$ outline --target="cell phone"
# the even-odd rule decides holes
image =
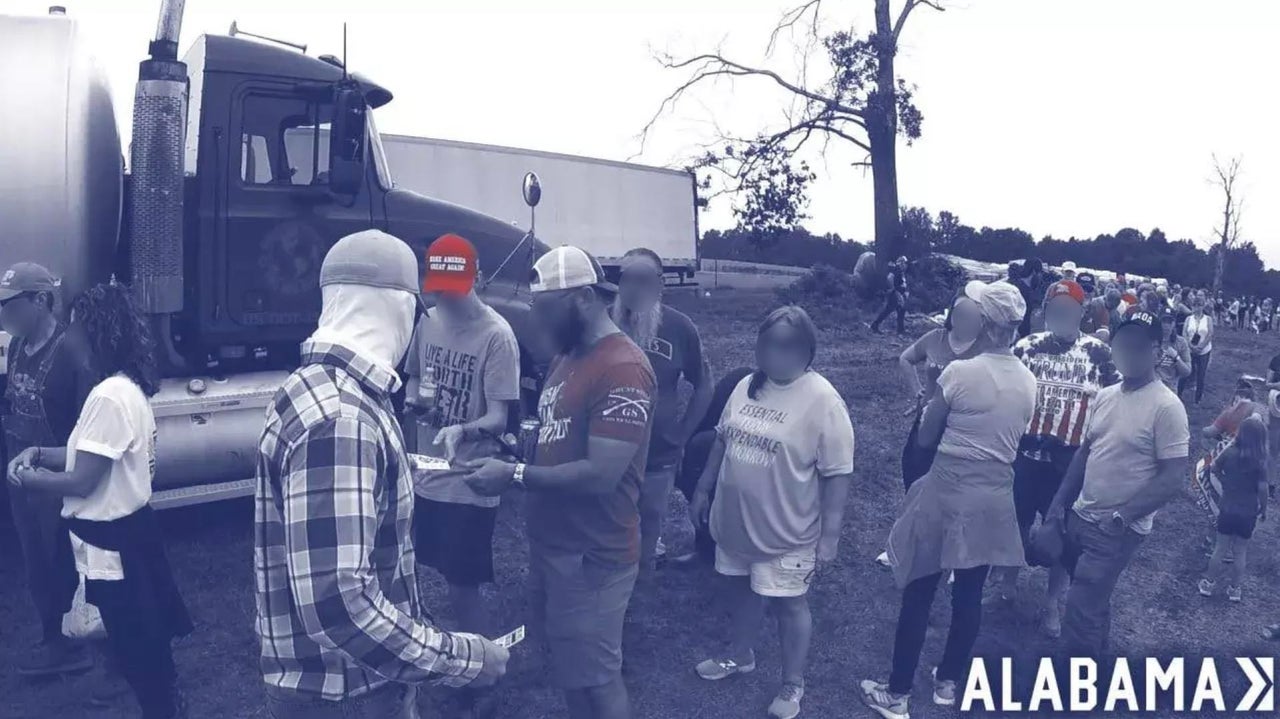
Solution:
[[[521,625],[511,632],[492,641],[505,649],[509,649],[524,640],[526,632],[525,626]]]

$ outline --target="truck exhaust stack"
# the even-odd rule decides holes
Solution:
[[[135,95],[130,165],[132,184],[128,213],[133,243],[130,254],[132,283],[143,311],[155,314],[179,313],[184,307],[183,218],[184,153],[189,84],[186,65],[177,60],[177,46],[185,0],[162,0],[156,35],[149,47],[150,58],[141,62]]]

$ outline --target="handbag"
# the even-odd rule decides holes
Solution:
[[[98,607],[88,603],[85,598],[85,580],[82,574],[79,579],[79,583],[73,598],[71,609],[62,617],[62,634],[70,639],[87,640],[105,639],[106,633]]]

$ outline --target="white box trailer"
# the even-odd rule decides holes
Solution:
[[[536,211],[536,236],[549,246],[574,245],[590,251],[612,275],[624,253],[636,247],[648,247],[662,257],[666,271],[688,280],[699,267],[696,180],[691,172],[524,149],[401,135],[381,136],[394,185],[484,213],[526,227],[530,214],[512,180],[532,170],[539,176],[543,195]]]

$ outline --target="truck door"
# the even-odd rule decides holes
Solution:
[[[221,261],[223,306],[228,319],[244,330],[246,341],[253,337],[306,334],[313,330],[320,311],[319,270],[325,253],[341,237],[360,230],[386,226],[382,202],[371,199],[372,183],[368,181],[355,197],[335,197],[328,189],[328,131],[332,115],[331,103],[287,84],[245,83],[232,95],[227,180]]]

